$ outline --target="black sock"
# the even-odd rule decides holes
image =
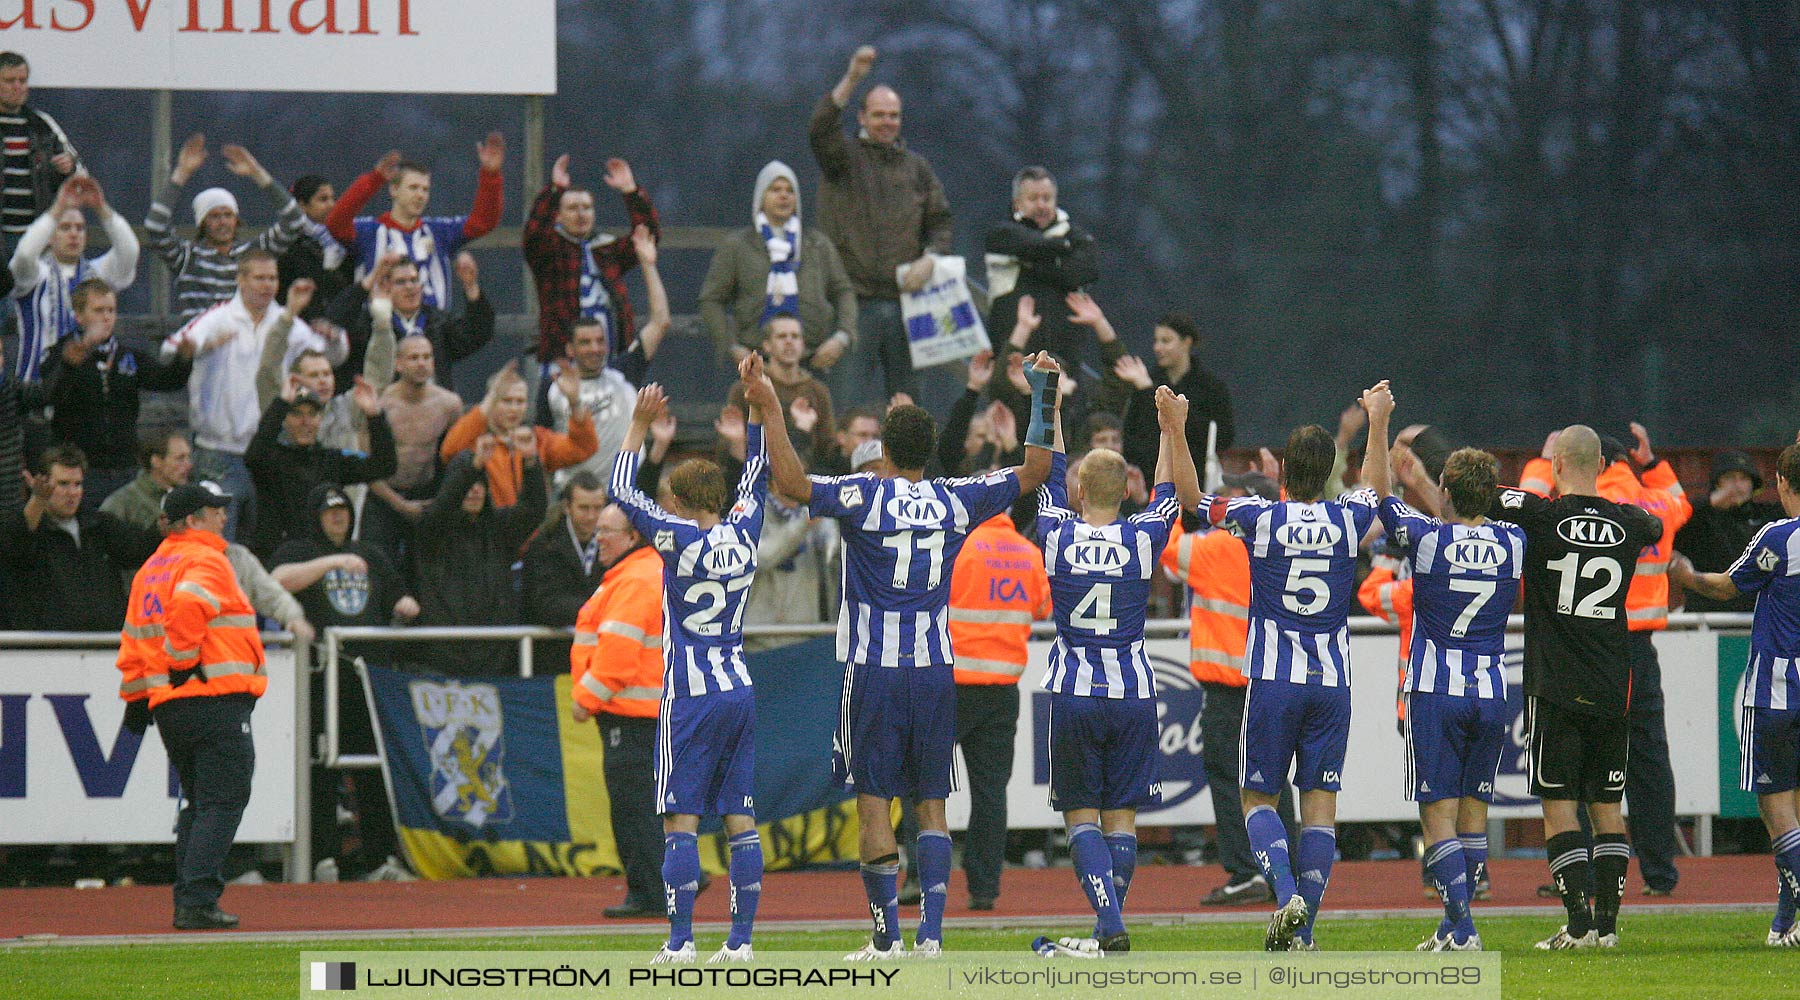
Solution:
[[[1591,852],[1595,887],[1594,900],[1594,913],[1595,927],[1600,936],[1615,933],[1630,857],[1630,849],[1626,835],[1621,834],[1596,834]]]
[[[1556,835],[1550,838],[1546,846],[1551,872],[1567,911],[1567,932],[1572,937],[1581,937],[1591,929],[1593,917],[1587,901],[1587,887],[1590,883],[1590,853],[1588,836],[1577,830]]]

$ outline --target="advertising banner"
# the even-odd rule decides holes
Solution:
[[[428,0],[0,0],[0,46],[24,54],[31,63],[33,86],[140,89],[410,93],[550,94],[556,91],[556,0],[445,3]]]
[[[119,697],[120,673],[114,665],[117,650],[51,650],[14,650],[0,657],[0,844],[173,843],[178,807],[178,782],[154,726],[141,738],[123,728],[125,704]],[[236,838],[239,842],[290,842],[294,839],[295,771],[294,653],[285,647],[267,649],[268,689],[253,712],[252,727],[257,762],[251,797]]]

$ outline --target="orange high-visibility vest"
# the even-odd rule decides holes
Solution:
[[[1540,457],[1529,459],[1522,471],[1518,484],[1519,488],[1548,497],[1555,494],[1553,468],[1550,460]]]
[[[1665,460],[1645,470],[1641,483],[1626,462],[1619,461],[1602,472],[1597,483],[1598,494],[1606,499],[1639,505],[1663,521],[1664,532],[1661,541],[1640,551],[1626,600],[1627,624],[1632,632],[1666,629],[1670,594],[1668,575],[1675,535],[1692,515],[1692,507],[1672,468]]]
[[[224,554],[226,540],[210,531],[187,529],[169,535],[134,576],[116,664],[123,675],[120,694],[125,701],[148,699],[151,709],[172,699],[246,693],[260,698],[268,684],[256,615]]]
[[[600,586],[579,611],[571,655],[572,697],[589,712],[644,718],[657,718],[663,683],[663,563],[654,549],[644,545],[627,555],[605,573]]]
[[[1243,542],[1222,528],[1189,534],[1176,522],[1161,557],[1161,566],[1177,575],[1192,593],[1190,612],[1190,670],[1197,681],[1242,687],[1248,684],[1242,665],[1247,641],[1250,597],[1250,573],[1248,552]]]
[[[978,525],[968,536],[954,566],[948,612],[949,628],[955,662],[954,675],[956,684],[979,685],[1015,684],[1028,663],[1028,643],[1032,620],[1048,617],[1051,609],[1049,584],[1041,551],[1016,531],[1009,514],[1003,512]]]
[[[1398,674],[1397,693],[1402,691],[1409,661],[1414,623],[1413,606],[1413,581],[1409,578],[1401,579],[1396,575],[1402,560],[1378,554],[1372,561],[1371,571],[1357,591],[1358,600],[1365,610],[1399,627]],[[1405,719],[1405,700],[1403,694],[1397,694],[1396,710],[1398,719]]]

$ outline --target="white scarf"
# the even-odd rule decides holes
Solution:
[[[798,296],[797,269],[801,236],[798,214],[790,217],[780,229],[774,229],[764,213],[758,212],[756,216],[757,227],[763,235],[770,258],[771,266],[767,279],[765,291],[767,308],[772,311]]]

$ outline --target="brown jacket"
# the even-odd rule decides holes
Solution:
[[[761,232],[753,226],[738,230],[723,242],[714,255],[699,296],[700,315],[723,352],[735,345],[754,350],[761,348],[760,322],[765,306],[770,256]],[[803,225],[797,277],[800,318],[808,353],[840,330],[854,341],[856,333],[856,293],[833,241],[817,228]]]
[[[841,123],[842,111],[828,94],[821,98],[810,121],[809,140],[822,174],[818,190],[819,222],[838,250],[859,298],[897,299],[899,293],[895,273],[899,266],[917,259],[927,250],[946,255],[952,251],[953,217],[942,186],[926,159],[900,145],[888,146],[845,134]]]

